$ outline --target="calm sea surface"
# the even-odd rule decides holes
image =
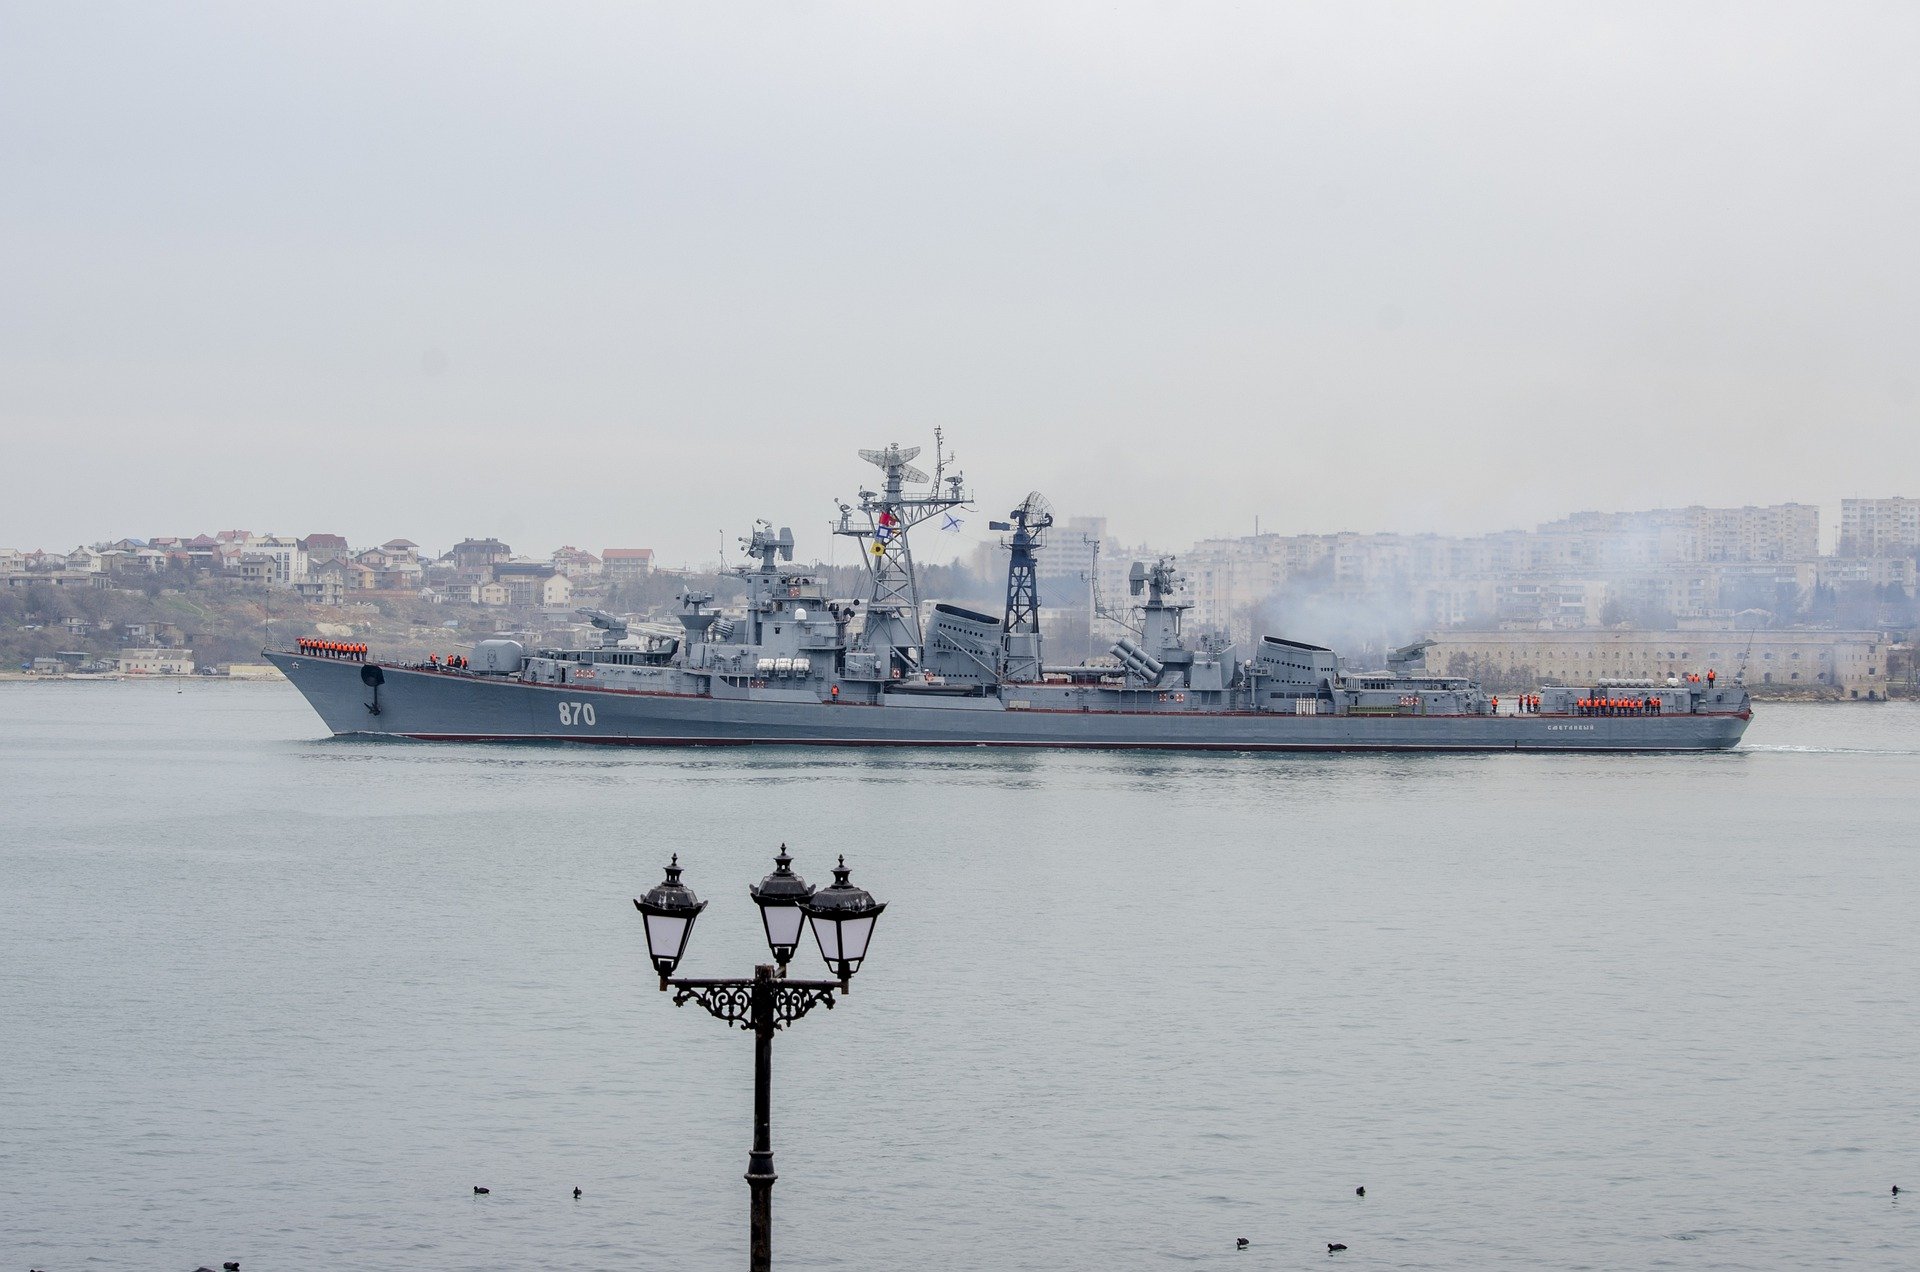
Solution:
[[[0,1269],[291,1269],[734,1269],[744,1266],[751,1038],[655,992],[631,901],[676,850],[708,906],[684,971],[734,976],[765,956],[747,889],[783,840],[816,882],[840,851],[889,907],[852,998],[781,1033],[775,1045],[776,1261],[791,1269],[1323,1268],[1333,1240],[1342,1266],[1375,1268],[1920,1267],[1920,835],[1920,708],[1906,704],[1764,707],[1740,752],[1699,757],[1275,756],[779,750],[637,751],[333,742],[284,684],[0,684]]]

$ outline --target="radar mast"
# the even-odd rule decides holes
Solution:
[[[894,443],[882,449],[860,449],[860,456],[884,472],[880,490],[861,489],[859,505],[842,504],[834,533],[859,540],[871,583],[864,624],[853,648],[887,654],[892,674],[904,674],[918,667],[923,640],[917,584],[909,541],[909,530],[935,515],[969,503],[961,475],[944,473],[949,457],[943,452],[941,430],[935,429],[934,473],[930,476],[911,463],[922,448]],[[908,484],[929,483],[925,491],[908,491]]]
[[[1002,541],[1009,549],[1009,571],[1001,641],[1006,679],[1017,682],[1041,680],[1042,656],[1036,554],[1054,520],[1050,503],[1036,490],[1008,515],[1010,520],[990,522],[990,528],[1010,532],[1010,538]]]

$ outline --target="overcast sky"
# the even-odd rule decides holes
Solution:
[[[1250,529],[1486,531],[1596,508],[1920,494],[1920,4],[1596,4],[516,4],[113,4],[0,2],[0,547],[235,528],[423,542],[498,533],[520,549],[653,545],[669,560],[708,559],[756,515],[795,526],[803,556],[826,553],[826,514],[869,473],[854,449],[946,433],[982,503],[970,532],[1036,487],[1065,512],[1105,512],[1122,538],[1171,546]]]

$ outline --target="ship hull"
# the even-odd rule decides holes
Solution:
[[[1315,751],[1354,750],[1721,751],[1739,743],[1749,712],[1601,717],[1510,715],[1297,716],[1263,712],[1029,710],[988,698],[927,698],[892,694],[879,706],[787,699],[731,699],[544,684],[381,665],[378,690],[363,683],[363,664],[268,652],[334,734],[434,741],[530,741],[663,746],[742,745],[949,746]]]

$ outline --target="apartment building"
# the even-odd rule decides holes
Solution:
[[[1837,555],[1845,557],[1868,557],[1911,556],[1920,552],[1920,499],[1901,497],[1885,498],[1855,498],[1842,500],[1841,525]]]

